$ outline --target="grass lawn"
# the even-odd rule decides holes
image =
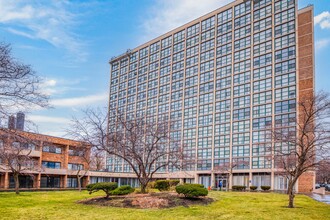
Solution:
[[[101,195],[101,193],[90,195],[85,191],[80,193],[76,191],[63,191],[61,192],[22,192],[18,197],[13,193],[0,193],[0,219],[34,219],[77,219],[81,220],[86,219],[92,220],[97,219],[133,219],[137,220],[154,219],[198,219],[200,220],[205,219],[209,220],[214,219],[242,219],[246,220],[251,219],[288,219],[292,220],[305,219],[311,219],[315,220],[330,219],[330,205],[325,204],[315,201],[308,197],[303,195],[297,195],[295,204],[297,208],[291,209],[286,208],[287,202],[287,196],[282,194],[266,193],[217,192],[212,192],[208,195],[218,201],[206,206],[194,206],[189,208],[181,207],[157,210],[158,209],[144,210],[90,206],[75,203],[76,201]]]

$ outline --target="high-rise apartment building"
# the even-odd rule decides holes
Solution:
[[[286,178],[277,174],[272,155],[273,142],[270,133],[272,128],[285,127],[290,131],[295,132],[296,120],[299,114],[296,102],[306,96],[314,93],[314,50],[313,27],[313,10],[311,6],[298,10],[297,0],[237,0],[227,5],[188,23],[121,55],[111,59],[109,111],[109,126],[115,126],[115,111],[119,110],[129,115],[144,114],[148,117],[165,117],[176,123],[171,129],[171,136],[185,146],[185,154],[193,158],[193,162],[186,164],[183,170],[170,173],[168,177],[182,179],[186,182],[198,182],[208,186],[216,186],[219,180],[224,181],[224,186],[229,181],[229,188],[233,185],[268,185],[275,190],[285,190],[287,185]],[[109,157],[106,162],[109,171],[121,177],[131,176],[131,170],[128,164],[117,158]],[[300,192],[312,190],[314,182],[314,172],[303,174],[295,188]],[[224,168],[229,163],[233,169],[233,174],[228,181]],[[164,176],[165,170],[158,174]]]

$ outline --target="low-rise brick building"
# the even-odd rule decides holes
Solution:
[[[20,188],[32,188],[36,189],[47,188],[75,188],[78,186],[77,175],[78,170],[80,170],[80,175],[85,174],[85,175],[82,179],[82,187],[85,187],[89,180],[88,172],[85,171],[89,169],[90,147],[86,144],[82,142],[62,138],[16,130],[20,135],[26,137],[26,140],[31,140],[30,143],[25,146],[26,150],[21,152],[21,154],[26,153],[33,161],[36,165],[33,169],[25,170],[19,178]],[[14,178],[9,168],[4,163],[0,164],[0,189],[9,189],[15,187]],[[2,134],[1,146],[7,145],[22,144],[12,140],[12,138],[5,138],[6,129],[0,131]]]

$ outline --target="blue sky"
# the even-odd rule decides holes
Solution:
[[[37,124],[41,133],[59,136],[63,136],[72,115],[79,115],[79,110],[90,106],[107,106],[109,73],[109,59],[139,45],[172,29],[192,20],[228,3],[233,0],[117,0],[65,1],[55,0],[51,1],[29,0],[0,0],[0,41],[4,41],[12,44],[14,56],[23,62],[31,65],[38,74],[44,78],[43,90],[50,95],[53,108],[44,110],[36,110],[29,113],[28,118]],[[313,3],[315,10],[316,76],[316,86],[317,90],[323,89],[330,92],[328,71],[330,67],[330,0],[298,0],[299,9]]]

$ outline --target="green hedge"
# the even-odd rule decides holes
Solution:
[[[250,190],[255,191],[257,188],[257,186],[250,186]]]
[[[128,185],[122,185],[124,186],[119,186],[121,187],[117,188],[111,192],[111,195],[127,195],[134,192],[135,190],[135,189]]]
[[[175,188],[177,193],[179,194],[183,194],[184,196],[188,198],[192,198],[202,196],[207,196],[208,194],[208,190],[204,188],[205,187],[201,184],[186,184],[182,185],[179,185]]]
[[[170,187],[177,186],[180,182],[180,180],[169,180]]]
[[[269,189],[272,187],[269,186],[261,186],[261,189],[265,191],[271,190]]]
[[[237,185],[233,185],[232,188],[233,191],[245,191],[246,187],[246,186]]]
[[[170,188],[170,184],[169,180],[158,180],[155,182],[155,186],[154,187],[160,191],[168,191]]]
[[[102,182],[100,183],[96,183],[87,185],[86,187],[89,192],[89,194],[91,194],[95,192],[100,191],[100,190],[105,192],[106,194],[106,198],[107,198],[111,195],[112,191],[118,188],[118,184],[115,182]]]

